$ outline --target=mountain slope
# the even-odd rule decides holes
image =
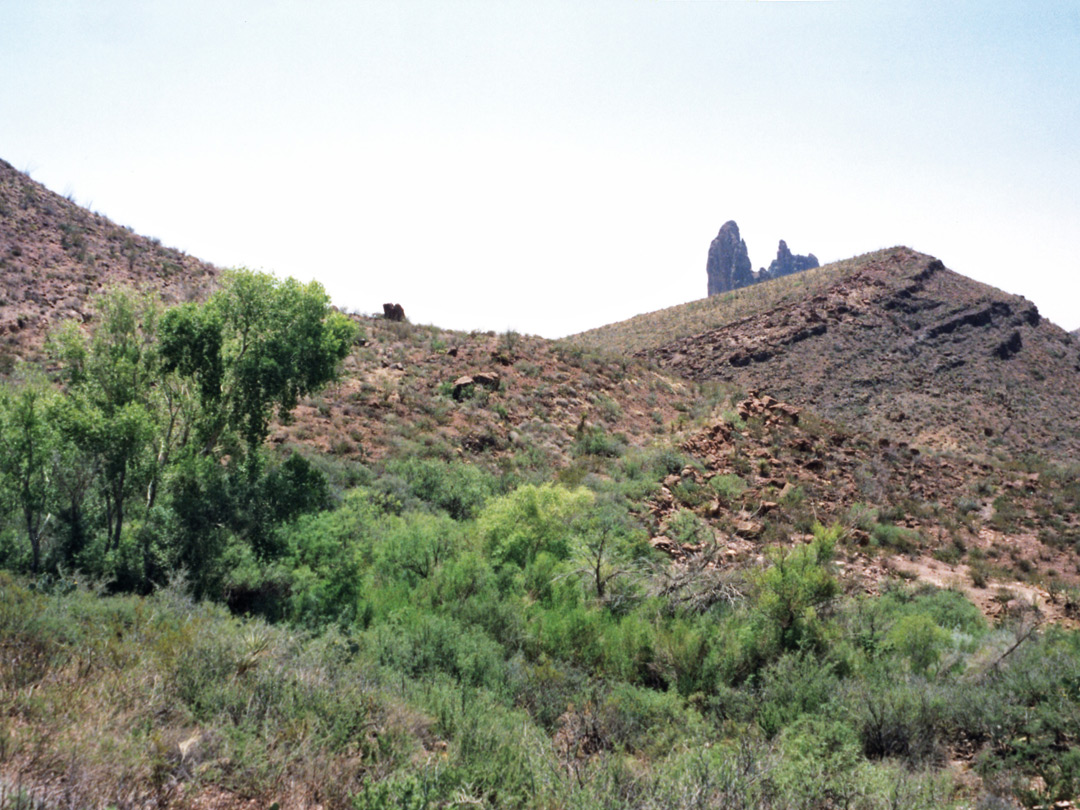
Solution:
[[[158,291],[167,303],[201,297],[214,282],[220,270],[178,250],[164,247],[156,240],[139,235],[51,191],[0,159],[0,348],[7,356],[24,355],[38,347],[51,324],[69,318],[89,318],[88,306],[94,295],[109,285],[122,284]]]
[[[1053,470],[1033,459],[1007,457],[1022,451],[1071,462],[1079,420],[1071,385],[1053,384],[1076,374],[1080,342],[1041,319],[1030,303],[952,274],[930,257],[899,247],[594,330],[574,341],[555,342],[514,333],[463,332],[357,315],[363,336],[344,363],[341,382],[303,401],[287,422],[275,425],[270,441],[285,455],[296,449],[313,459],[344,489],[414,458],[472,463],[511,481],[579,483],[663,468],[662,478],[639,490],[640,519],[654,540],[677,539],[676,556],[685,553],[687,512],[696,514],[739,564],[755,559],[762,545],[799,536],[817,520],[865,523],[859,516],[871,507],[922,539],[909,550],[913,560],[955,541],[993,560],[1002,547],[1038,581],[1074,580],[1070,549],[1078,536],[1075,471]],[[202,294],[218,278],[215,268],[136,236],[29,181],[4,164],[4,283],[13,290],[0,306],[0,321],[17,325],[4,336],[12,354],[33,357],[48,326],[68,316],[93,317],[86,301],[98,290],[117,282],[160,291],[167,302]],[[767,397],[745,397],[750,389],[777,395],[803,409],[800,421],[785,422],[790,406]],[[872,561],[851,565],[872,584],[889,575]],[[729,499],[716,491],[737,479],[742,495]],[[74,231],[84,241],[63,243]],[[394,473],[383,484],[395,490]]]
[[[904,248],[894,248],[745,290],[716,305],[699,301],[578,335],[573,340],[597,347],[618,345],[655,360],[664,369],[697,380],[723,380],[750,390],[763,390],[800,405],[812,405],[820,414],[873,433],[930,448],[1011,455],[1032,452],[1062,461],[1080,454],[1080,397],[1074,385],[1061,384],[1080,375],[1080,341],[1041,317],[1033,304],[947,270],[938,259]]]

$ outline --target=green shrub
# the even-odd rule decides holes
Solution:
[[[856,528],[868,532],[872,531],[878,523],[878,510],[864,503],[854,503],[848,510],[845,520],[846,524]]]
[[[931,617],[924,614],[916,614],[902,617],[888,633],[886,641],[895,651],[907,661],[912,672],[919,675],[924,675],[940,661],[942,647],[951,640],[951,636],[937,625]]]
[[[839,527],[827,530],[818,525],[813,543],[790,548],[782,546],[771,549],[768,554],[771,564],[751,578],[756,592],[746,621],[738,629],[737,671],[733,674],[738,680],[754,672],[786,651],[824,652],[831,631],[827,621],[828,608],[840,589],[829,567]]]
[[[747,484],[745,480],[738,475],[730,474],[724,474],[715,476],[709,479],[709,483],[716,495],[725,503],[732,503],[742,496],[747,489]]]
[[[372,631],[380,663],[412,677],[442,673],[450,676],[460,684],[472,687],[483,687],[499,692],[504,691],[507,681],[507,673],[501,647],[483,632],[447,617],[403,609]]]
[[[920,537],[919,532],[890,524],[880,523],[873,527],[871,534],[871,541],[876,545],[903,554],[911,553],[917,548]]]
[[[987,624],[980,610],[960,592],[952,589],[940,589],[931,585],[921,585],[915,588],[905,587],[888,588],[873,604],[873,609],[884,622],[893,622],[905,616],[926,615],[937,625],[946,630],[959,632],[972,637],[980,636],[987,631]]]
[[[626,442],[621,438],[609,434],[599,425],[585,427],[580,433],[573,447],[574,456],[591,456],[605,458],[618,458],[626,451]]]
[[[408,513],[402,516],[387,517],[379,529],[380,540],[375,548],[375,569],[379,576],[387,580],[402,580],[412,587],[433,575],[438,567],[462,549],[466,543],[463,526],[444,515],[437,516],[420,513]]]
[[[479,530],[489,552],[498,563],[512,563],[523,568],[542,550],[558,559],[566,559],[570,553],[575,522],[580,519],[593,500],[592,493],[582,488],[570,490],[558,485],[546,484],[540,486],[524,485],[507,495],[490,501],[479,517]]]
[[[698,544],[710,541],[713,537],[713,533],[707,522],[689,509],[679,509],[669,518],[664,527],[665,531],[671,539],[678,543]]]
[[[785,654],[761,671],[754,718],[767,739],[771,739],[805,715],[829,713],[829,706],[838,694],[839,679],[830,663],[822,661],[812,655],[795,652]]]
[[[911,764],[928,763],[939,757],[945,729],[952,716],[950,696],[921,679],[909,678],[898,680],[893,672],[884,670],[846,696],[861,743],[864,755],[870,759],[899,758]]]
[[[456,520],[470,519],[477,516],[488,498],[497,492],[498,484],[495,478],[478,466],[461,462],[447,462],[435,459],[424,459],[411,456],[387,463],[388,472],[403,479],[412,496],[438,509],[445,511]]]

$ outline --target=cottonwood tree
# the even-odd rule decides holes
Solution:
[[[161,323],[161,350],[164,372],[174,371],[192,380],[200,405],[199,433],[204,454],[213,453],[228,430],[234,431],[252,448],[265,441],[273,413],[286,420],[301,397],[311,394],[335,378],[338,364],[348,353],[357,333],[356,325],[344,315],[331,309],[324,288],[314,281],[305,285],[293,279],[279,280],[271,276],[242,269],[227,274],[224,286],[204,304],[187,304],[167,311]]]
[[[155,440],[160,433],[157,393],[162,375],[157,348],[157,328],[161,304],[149,296],[118,288],[108,292],[96,301],[97,324],[90,336],[70,322],[52,340],[54,354],[60,362],[66,391],[79,416],[68,422],[72,441],[92,458],[104,506],[106,525],[106,551],[119,547],[128,501],[144,492],[150,481],[157,479]]]
[[[31,568],[36,573],[41,569],[43,532],[49,520],[50,508],[55,496],[55,478],[53,474],[53,462],[59,439],[51,413],[56,404],[57,393],[41,380],[29,380],[16,388],[0,390],[0,488],[19,511],[31,552]]]
[[[203,304],[186,304],[166,311],[160,323],[161,373],[185,380],[192,395],[192,443],[178,459],[172,485],[177,526],[176,553],[192,575],[197,593],[212,593],[221,574],[218,562],[231,535],[242,536],[261,557],[275,554],[277,546],[267,524],[294,517],[298,509],[316,508],[325,498],[325,480],[298,457],[267,475],[261,450],[274,414],[286,422],[301,397],[315,392],[335,378],[340,361],[349,353],[358,330],[354,322],[331,308],[325,291],[316,281],[307,284],[244,270],[227,273],[222,288]]]
[[[35,572],[43,566],[42,541],[55,513],[62,528],[57,549],[64,558],[106,575],[121,560],[125,587],[148,587],[168,565],[182,564],[206,586],[227,544],[239,540],[264,557],[277,553],[276,526],[328,503],[325,478],[299,455],[278,464],[268,461],[262,447],[274,414],[285,421],[300,399],[333,380],[357,333],[356,324],[331,308],[323,287],[239,269],[225,275],[223,286],[205,302],[164,309],[157,299],[128,290],[113,289],[97,299],[91,329],[69,322],[49,340],[58,386],[41,377],[0,389],[0,499],[21,518]],[[143,571],[133,568],[130,542],[142,544]]]

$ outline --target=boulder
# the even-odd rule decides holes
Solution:
[[[460,401],[468,390],[474,385],[474,380],[472,376],[464,375],[455,380],[453,384],[452,395],[453,399]]]
[[[399,303],[384,303],[383,306],[384,314],[384,318],[389,321],[402,322],[406,320],[403,308]]]
[[[476,384],[491,390],[497,390],[499,386],[501,379],[500,375],[495,372],[479,372],[471,376],[472,381]]]
[[[734,521],[734,529],[736,534],[740,537],[751,539],[755,539],[761,536],[764,531],[764,524],[750,519],[738,519]]]

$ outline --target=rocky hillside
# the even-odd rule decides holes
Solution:
[[[606,327],[574,338],[588,345],[620,347],[654,359],[662,368],[698,380],[718,380],[765,391],[871,433],[929,448],[1009,455],[1033,453],[1060,460],[1075,459],[1080,451],[1080,396],[1075,385],[1061,384],[1080,375],[1080,341],[1041,317],[1033,304],[947,270],[940,260],[905,248],[894,248],[741,292],[741,298],[714,306],[695,334],[686,334],[703,302],[646,316],[639,322]]]
[[[653,443],[686,419],[698,386],[649,366],[643,359],[604,353],[511,332],[457,332],[376,317],[357,317],[364,338],[345,362],[341,383],[299,406],[290,424],[279,426],[271,440],[278,444],[305,444],[343,460],[375,461],[401,453],[466,459],[505,470],[531,467],[553,473],[576,457],[593,453],[616,455],[628,447]]]
[[[380,317],[357,317],[365,337],[346,361],[341,384],[300,405],[289,425],[279,425],[273,441],[307,446],[342,460],[377,460],[406,448],[417,452],[508,464],[515,457],[550,470],[566,463],[583,437],[621,447],[645,442],[681,416],[675,406],[687,397],[688,385],[647,367],[642,360],[589,351],[515,333],[461,333]],[[34,357],[51,328],[65,319],[92,320],[92,299],[98,292],[117,284],[158,292],[166,304],[202,297],[216,282],[220,269],[114,223],[45,188],[0,159],[0,354],[5,372],[18,357]]]
[[[1042,319],[1030,303],[961,277],[928,256],[898,247],[600,328],[560,343],[509,332],[457,332],[380,317],[355,316],[362,332],[337,385],[301,402],[288,423],[276,425],[270,441],[284,451],[298,447],[345,484],[396,459],[414,457],[465,460],[516,480],[579,482],[648,452],[682,460],[657,490],[645,520],[656,547],[679,559],[705,550],[687,538],[687,512],[694,512],[732,564],[753,564],[764,544],[802,535],[815,520],[840,521],[851,529],[850,572],[870,587],[892,575],[875,560],[880,546],[902,548],[919,576],[970,580],[963,567],[993,561],[995,579],[1007,582],[1021,564],[1033,582],[1074,581],[1068,548],[1080,535],[1074,508],[1080,487],[1027,454],[1070,463],[1076,456],[1080,415],[1072,386],[1059,384],[1080,369],[1080,341]],[[201,295],[217,276],[215,268],[141,237],[59,197],[3,165],[3,303],[0,310],[10,354],[32,355],[50,324],[67,317],[92,318],[87,302],[95,292],[116,282],[154,288],[169,302]],[[870,536],[883,517],[896,532]]]
[[[157,290],[166,301],[179,301],[201,296],[213,284],[219,269],[180,251],[162,246],[158,240],[141,236],[51,191],[0,159],[0,351],[9,359],[35,351],[52,323],[69,318],[89,319],[89,304],[94,295],[109,285],[122,284]]]

